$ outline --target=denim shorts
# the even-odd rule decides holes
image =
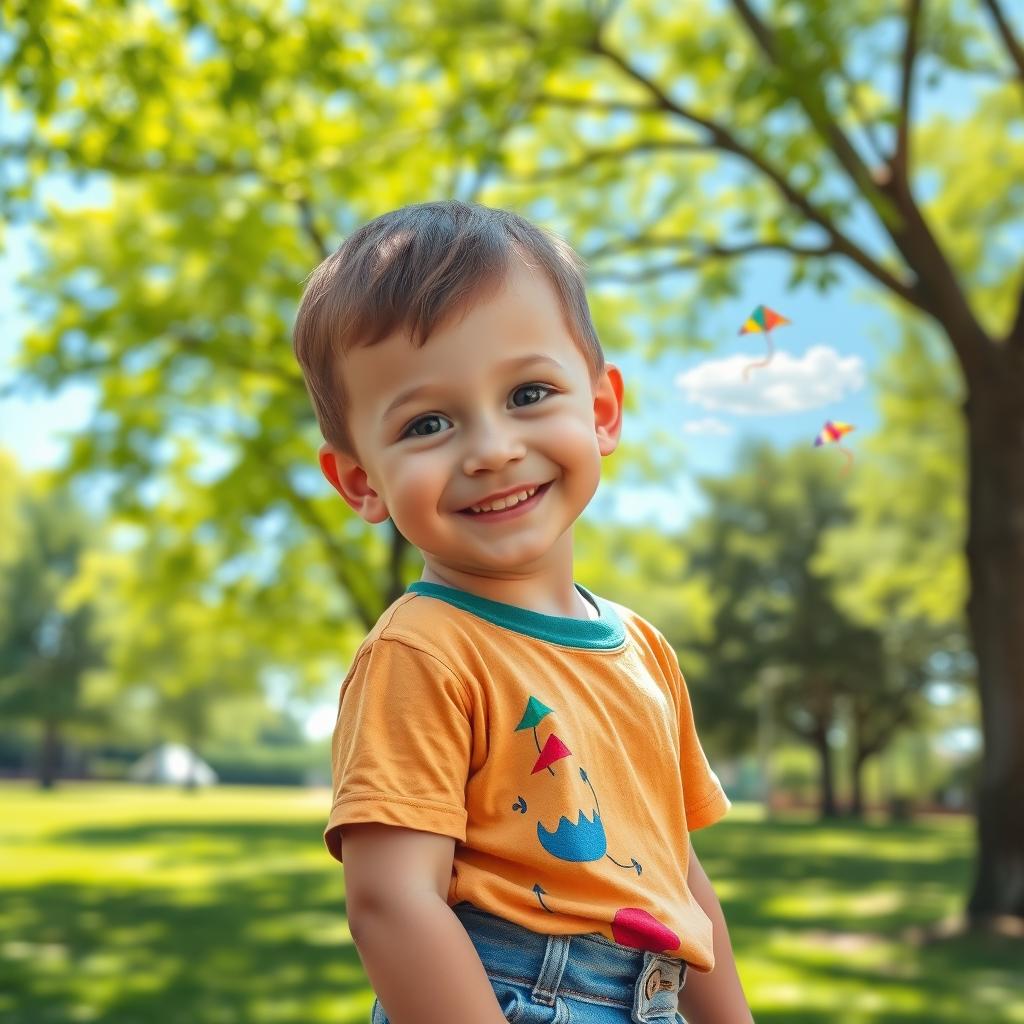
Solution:
[[[512,1024],[648,1024],[686,1024],[677,1010],[678,993],[685,981],[686,964],[679,959],[622,946],[597,933],[556,936],[540,934],[486,912],[465,901],[452,907],[474,944],[505,1017]],[[382,1007],[375,999],[370,1024],[389,1024]]]

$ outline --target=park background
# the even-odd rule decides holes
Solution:
[[[577,532],[577,579],[655,621],[677,648],[709,755],[736,803],[729,818],[694,841],[721,897],[757,1021],[1024,1022],[1024,888],[1010,866],[1024,857],[1024,656],[1024,527],[1024,305],[1024,16],[1009,2],[620,2],[485,3],[61,2],[8,3],[0,29],[1,343],[0,565],[0,1022],[366,1021],[372,997],[346,926],[343,877],[319,839],[329,805],[327,745],[341,677],[366,627],[420,569],[401,537],[358,521],[317,474],[317,428],[288,341],[305,276],[360,222],[403,203],[453,197],[511,207],[565,235],[587,259],[594,316],[609,359],[623,367],[629,393],[624,440]],[[133,784],[131,766],[165,742],[184,745],[217,771],[217,786]],[[737,330],[759,303],[792,320],[772,333],[774,360],[744,377],[766,340]],[[841,450],[812,443],[828,419],[853,423]]]

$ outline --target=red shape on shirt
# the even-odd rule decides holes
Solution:
[[[555,734],[550,734],[532,770],[531,775],[542,770],[552,763],[564,757],[571,756],[571,752]]]
[[[660,953],[678,949],[681,940],[672,930],[643,909],[626,907],[618,910],[611,925],[614,940],[624,946]]]

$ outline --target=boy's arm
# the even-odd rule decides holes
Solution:
[[[478,954],[464,927],[444,900],[431,893],[421,893],[401,899],[364,917],[352,931],[360,957],[382,1007],[391,1024],[451,1024],[454,1020],[484,1024],[507,1024]]]
[[[709,879],[703,869],[691,844],[687,881],[690,891],[712,923],[715,966],[710,973],[701,973],[694,970],[687,971],[684,985],[678,996],[678,1009],[689,1024],[752,1024],[753,1019],[739,978],[723,911]]]
[[[449,1024],[453,1021],[471,1021],[475,1024],[505,1024],[506,1019],[474,946],[462,924],[447,904],[455,839],[446,836],[380,824],[348,825],[342,830],[349,926],[354,942],[372,986],[390,1024]]]

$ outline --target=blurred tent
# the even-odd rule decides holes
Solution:
[[[148,783],[198,786],[216,785],[218,777],[211,767],[189,748],[183,744],[166,743],[147,753],[132,765],[128,774],[131,781]]]

